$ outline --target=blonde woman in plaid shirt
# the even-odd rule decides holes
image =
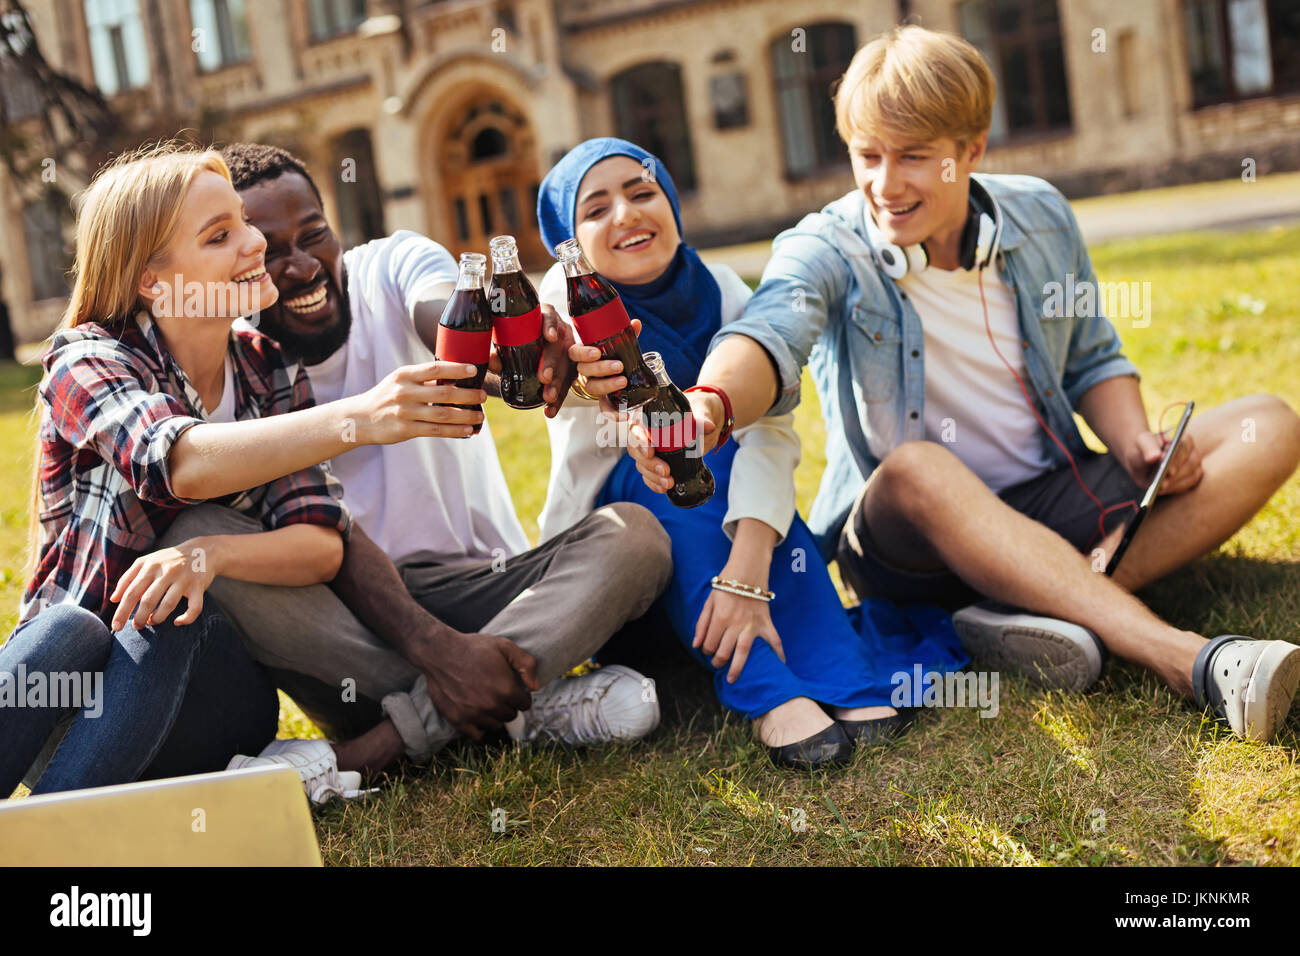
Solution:
[[[316,408],[306,376],[260,333],[230,330],[241,305],[274,303],[276,292],[264,269],[265,238],[248,223],[220,154],[167,146],[124,157],[100,172],[82,198],[78,216],[76,280],[65,318],[46,355],[37,406],[40,422],[31,540],[32,573],[23,597],[19,626],[0,652],[0,793],[9,794],[25,773],[37,794],[222,768],[237,752],[256,753],[275,735],[278,708],[274,685],[242,648],[237,630],[204,593],[215,576],[300,587],[329,580],[338,570],[351,522],[338,482],[318,463],[358,443],[389,443],[418,435],[459,436],[469,429],[471,411],[429,403],[478,403],[482,393],[423,385],[432,379],[465,377],[466,367],[434,362],[397,370],[368,393]],[[156,541],[184,508],[213,499],[261,520],[264,532],[193,539],[173,548],[156,549]],[[85,674],[76,700],[51,699],[62,675]],[[204,309],[193,308],[190,289],[205,289]],[[337,781],[332,753],[325,779]]]

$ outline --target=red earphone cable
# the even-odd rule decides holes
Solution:
[[[1024,382],[1013,366],[999,350],[993,336],[982,281],[982,268],[977,271],[977,278],[986,330],[990,343],[996,355],[1017,381],[1027,405],[1040,425],[1067,459],[1071,467],[1076,481],[1085,494],[1098,507],[1098,534],[1089,542],[1088,549],[1106,535],[1104,519],[1109,512],[1126,507],[1130,507],[1137,512],[1137,500],[1131,500],[1108,507],[1104,506],[1100,499],[1088,488],[1082,479],[1077,464],[1065,445],[1055,434],[1035,407]]]

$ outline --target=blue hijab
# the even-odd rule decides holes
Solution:
[[[682,241],[665,272],[647,284],[632,285],[610,281],[623,300],[631,316],[641,320],[640,346],[643,352],[657,351],[663,356],[667,372],[678,387],[685,388],[695,384],[711,340],[721,326],[721,294],[719,286],[696,252]],[[613,156],[627,156],[653,169],[654,178],[671,205],[679,234],[682,229],[678,195],[668,170],[658,158],[630,142],[615,138],[597,138],[581,143],[564,156],[546,175],[539,189],[537,214],[543,240],[551,251],[561,242],[574,237],[577,194],[583,178],[596,163]]]

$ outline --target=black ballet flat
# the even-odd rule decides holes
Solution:
[[[872,746],[886,743],[904,733],[912,721],[899,714],[875,719],[859,721],[837,720],[837,724],[843,729],[847,737],[858,746]]]
[[[920,722],[923,714],[924,708],[918,707],[897,707],[900,726],[895,736],[901,736],[911,730],[913,726]]]
[[[783,768],[803,770],[822,769],[846,764],[850,761],[854,750],[853,742],[838,723],[834,723],[825,729],[812,736],[793,743],[776,747],[767,747],[769,755],[774,764]]]

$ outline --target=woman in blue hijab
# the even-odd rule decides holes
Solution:
[[[755,732],[778,765],[808,768],[846,761],[855,745],[884,739],[903,725],[891,704],[897,673],[912,674],[914,666],[944,671],[967,663],[947,616],[931,608],[912,608],[905,614],[881,601],[846,613],[810,532],[796,513],[793,473],[800,456],[792,415],[768,418],[738,432],[706,460],[717,482],[713,499],[694,509],[679,509],[645,485],[604,409],[571,393],[562,411],[551,422],[552,466],[546,506],[541,517],[542,539],[555,535],[594,508],[613,501],[633,501],[654,512],[672,540],[674,576],[662,599],[678,636],[713,673],[716,692],[723,705],[753,720]],[[683,389],[694,385],[714,333],[741,313],[751,291],[730,267],[706,265],[682,239],[679,201],[670,173],[656,157],[628,141],[601,137],[573,148],[545,177],[538,195],[538,220],[548,247],[576,237],[591,266],[613,284],[639,328],[641,349],[660,353],[672,381]],[[602,396],[624,384],[618,362],[601,362],[595,349],[575,344],[571,355],[585,373],[585,388]],[[564,275],[557,264],[541,283],[540,296],[567,317]],[[746,587],[774,593],[770,601],[743,593]]]

